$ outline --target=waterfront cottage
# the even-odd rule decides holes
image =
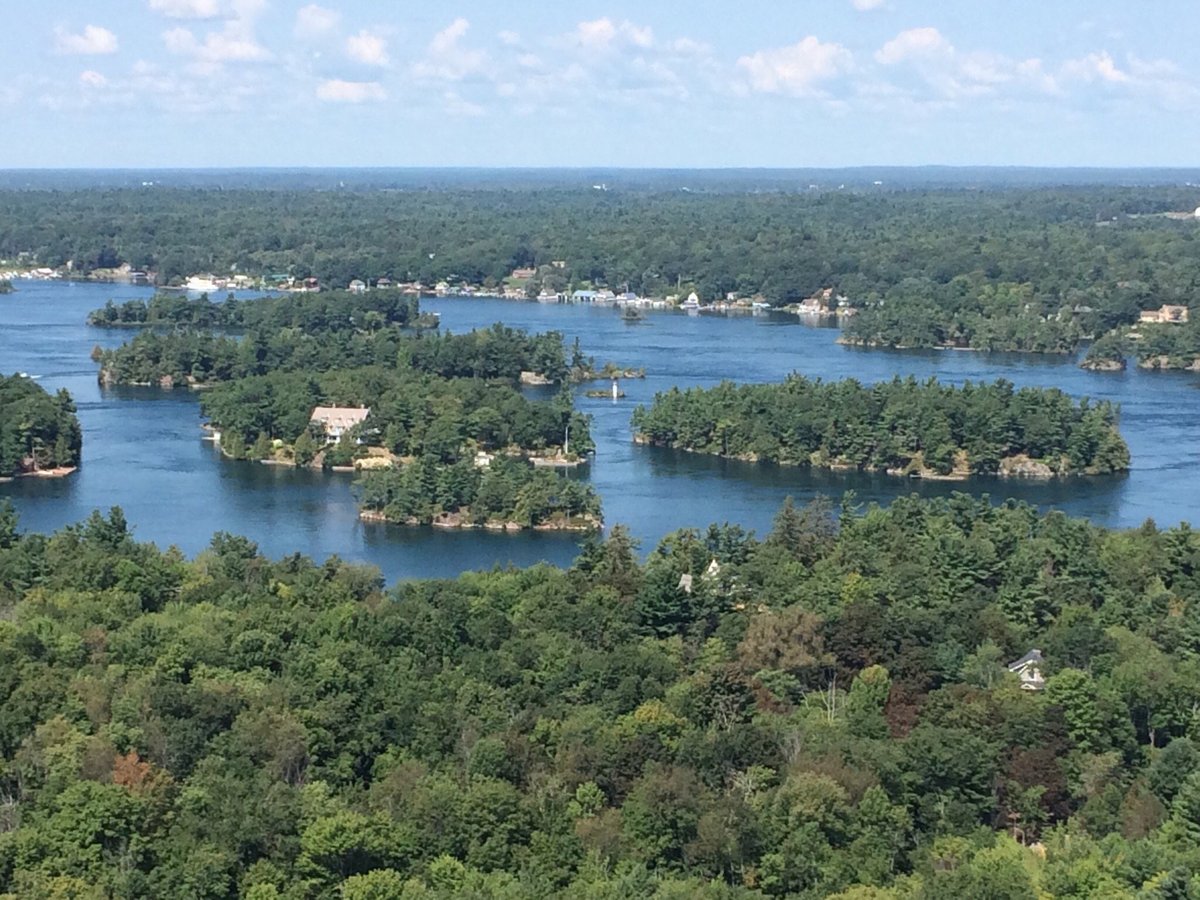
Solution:
[[[336,442],[348,431],[352,428],[363,423],[368,417],[370,410],[365,407],[357,408],[335,407],[315,407],[310,418],[310,423],[319,424],[323,430],[326,437],[330,442]]]
[[[1141,323],[1154,324],[1186,324],[1189,320],[1189,307],[1181,305],[1163,305],[1160,309],[1141,311],[1139,319]]]

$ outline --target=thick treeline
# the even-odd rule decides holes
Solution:
[[[1007,381],[956,387],[910,378],[866,386],[852,379],[828,383],[793,374],[783,384],[739,385],[728,381],[710,389],[673,390],[657,394],[651,406],[637,408],[632,419],[638,441],[736,458],[819,467],[852,467],[912,474],[990,474],[1007,470],[1004,463],[1024,457],[1044,464],[1052,474],[1119,472],[1128,468],[1130,454],[1116,427],[1116,409],[1109,403],[1076,402],[1058,389],[1016,388]]]
[[[514,191],[484,191],[446,186],[435,190],[354,192],[205,190],[17,192],[7,194],[0,215],[0,259],[30,251],[42,265],[61,265],[71,259],[78,270],[124,263],[155,270],[163,284],[203,271],[290,272],[340,287],[359,277],[497,285],[516,267],[566,264],[538,274],[556,289],[595,283],[660,296],[693,286],[704,299],[759,294],[778,306],[831,287],[863,312],[846,335],[856,342],[889,346],[952,346],[1044,352],[1070,352],[1080,341],[1137,321],[1139,310],[1193,302],[1200,279],[1195,222],[1161,215],[1196,208],[1196,189],[1170,186],[907,190],[734,192],[728,185],[706,192],[699,180],[695,190],[592,191],[555,188]]]
[[[44,469],[67,468],[79,465],[82,447],[82,432],[73,400],[65,389],[51,395],[33,380],[22,375],[0,376],[0,477],[10,477]]]
[[[522,372],[532,372],[551,382],[560,382],[568,376],[562,333],[550,332],[532,335],[497,323],[490,328],[462,334],[407,333],[394,326],[320,329],[293,327],[255,329],[239,339],[200,330],[186,330],[163,334],[145,330],[118,348],[94,351],[93,357],[100,366],[100,380],[109,384],[207,385],[275,372],[316,372],[375,365],[411,369],[446,378],[460,377],[498,379],[518,384]]]
[[[319,373],[285,372],[243,378],[219,385],[201,394],[201,408],[234,456],[244,456],[247,449],[263,437],[292,444],[308,432],[310,416],[315,406],[368,407],[371,414],[353,438],[403,457],[428,455],[437,462],[454,462],[469,450],[514,448],[526,451],[541,451],[562,446],[568,425],[572,447],[581,454],[593,449],[588,417],[573,411],[567,397],[542,402],[528,399],[508,384],[467,378],[449,379],[406,370],[375,367],[333,370]]]
[[[846,323],[841,341],[854,345],[903,349],[941,347],[995,351],[1012,351],[1046,353],[1072,353],[1078,348],[1080,341],[1105,329],[1092,308],[1076,307],[1057,295],[1039,294],[1031,283],[990,283],[983,275],[959,276],[944,284],[929,278],[906,278],[887,292],[886,297],[866,301]],[[1139,306],[1130,305],[1112,315],[1122,322],[1136,316]]]
[[[11,510],[0,508],[0,812],[0,891],[15,896],[253,898],[798,898],[1175,898],[1195,893],[1200,846],[1200,537],[1188,527],[1112,532],[1060,515],[960,496],[938,501],[898,500],[888,510],[785,506],[763,542],[731,525],[674,534],[641,563],[622,528],[587,546],[571,570],[494,571],[385,589],[375,570],[338,561],[264,560],[249,541],[221,533],[195,561],[133,541],[118,510],[48,537],[18,535]],[[1023,691],[1004,666],[1036,647],[1044,654],[1045,691]]]
[[[537,469],[524,458],[495,458],[485,467],[466,457],[445,465],[432,455],[421,456],[413,465],[365,472],[357,486],[362,510],[390,522],[412,525],[440,524],[454,527],[533,528],[588,531],[599,527],[601,508],[599,497],[590,485],[553,472]]]
[[[421,322],[419,300],[396,291],[376,291],[360,294],[343,291],[302,292],[240,300],[230,293],[224,301],[216,302],[203,295],[195,300],[182,293],[157,293],[148,302],[135,299],[118,305],[111,300],[88,315],[88,324],[99,327],[158,327],[271,331],[281,329],[330,332],[360,330],[376,330],[384,325],[411,326]]]

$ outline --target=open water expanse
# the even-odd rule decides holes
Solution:
[[[614,309],[449,297],[422,301],[422,308],[441,313],[442,327],[459,333],[499,321],[533,331],[558,330],[598,360],[647,369],[647,379],[622,382],[627,398],[618,402],[578,397],[579,407],[592,415],[597,453],[587,475],[601,494],[607,524],[626,523],[646,551],[671,530],[729,520],[764,533],[785,495],[800,501],[853,489],[861,502],[886,502],[901,494],[939,495],[958,490],[1019,498],[1117,527],[1134,527],[1150,517],[1165,525],[1191,519],[1200,504],[1200,375],[1179,373],[1091,373],[1078,369],[1074,359],[960,352],[898,352],[851,349],[836,345],[837,329],[805,326],[791,316],[730,317],[651,313],[643,324],[626,324]],[[76,399],[84,432],[84,462],[77,474],[62,480],[21,479],[0,486],[0,495],[13,498],[25,530],[50,531],[84,518],[94,509],[121,505],[138,538],[198,553],[218,530],[247,535],[272,557],[300,552],[321,560],[333,554],[378,565],[389,579],[454,575],[463,570],[544,560],[566,565],[577,553],[575,539],[561,535],[452,532],[362,524],[357,518],[350,477],[228,461],[201,438],[198,398],[188,392],[145,389],[100,390],[89,354],[95,345],[116,346],[131,338],[133,331],[89,328],[85,316],[108,299],[150,298],[150,288],[19,281],[17,293],[0,297],[0,372],[30,372],[49,390],[66,387]],[[1018,385],[1048,386],[1122,404],[1121,428],[1134,457],[1128,476],[1040,483],[992,479],[947,483],[758,466],[632,445],[629,417],[634,407],[671,386],[711,385],[721,380],[777,381],[793,371],[830,380],[851,377],[870,382],[910,375],[955,383],[1006,378]]]

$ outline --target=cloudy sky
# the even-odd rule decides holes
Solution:
[[[875,164],[1190,165],[1200,150],[1200,21],[1195,0],[545,0],[75,0],[4,0],[6,40],[0,63],[0,166],[597,166],[826,166]]]

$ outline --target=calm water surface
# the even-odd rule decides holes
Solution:
[[[1019,498],[1114,526],[1135,526],[1150,517],[1165,525],[1192,518],[1200,497],[1200,375],[1179,373],[1088,373],[1073,361],[1004,354],[866,351],[838,346],[836,329],[807,327],[792,317],[723,317],[651,314],[643,324],[627,325],[612,309],[449,298],[423,301],[423,307],[441,313],[443,328],[460,333],[498,321],[535,331],[558,329],[599,361],[646,368],[649,377],[622,383],[628,398],[618,402],[577,397],[581,408],[592,415],[597,454],[588,475],[603,498],[607,523],[626,523],[647,549],[673,529],[729,520],[764,533],[786,494],[801,500],[853,489],[864,503],[914,492],[929,496],[960,490]],[[218,530],[247,535],[272,557],[299,551],[321,560],[332,554],[377,564],[390,579],[451,575],[496,564],[569,563],[577,550],[574,539],[561,535],[455,533],[362,524],[357,519],[350,477],[225,461],[200,436],[198,402],[192,394],[138,389],[100,390],[89,354],[94,346],[119,346],[133,332],[88,328],[85,315],[106,300],[150,296],[149,288],[21,281],[15,294],[0,297],[0,371],[36,374],[47,389],[67,388],[76,398],[84,431],[84,463],[76,475],[56,482],[25,479],[0,487],[0,496],[12,496],[27,530],[49,531],[86,517],[93,509],[121,505],[139,538],[197,553]],[[955,383],[1004,377],[1019,385],[1049,386],[1122,404],[1122,431],[1134,456],[1130,475],[1046,484],[977,479],[964,484],[931,483],[856,474],[808,473],[633,446],[628,419],[634,406],[671,386],[710,385],[726,378],[742,381],[776,381],[793,371],[831,380],[850,376],[869,382],[910,375]]]

